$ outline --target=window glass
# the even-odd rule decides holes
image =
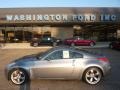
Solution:
[[[49,55],[47,55],[49,56],[44,59],[46,60],[53,60],[62,59],[63,58],[62,51],[61,49],[60,51],[56,51]]]
[[[83,55],[79,53],[74,51],[70,51],[69,55],[70,53],[70,58],[82,58],[83,56]]]

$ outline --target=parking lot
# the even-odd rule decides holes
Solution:
[[[4,69],[7,64],[13,60],[21,57],[27,55],[36,53],[47,50],[47,48],[39,48],[35,49],[0,49],[0,90],[120,90],[120,69],[119,71],[120,65],[120,51],[108,49],[109,48],[102,48],[86,49],[92,51],[97,51],[95,52],[101,53],[107,56],[109,59],[111,63],[112,69],[110,75],[106,77],[97,85],[92,86],[85,83],[81,81],[77,80],[32,80],[28,83],[24,85],[17,86],[12,84],[12,83],[7,81],[4,74]]]

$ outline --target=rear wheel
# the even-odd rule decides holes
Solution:
[[[23,70],[19,69],[14,69],[16,70],[12,70],[10,74],[10,78],[11,82],[17,85],[20,85],[28,81],[28,77],[27,73]]]
[[[92,68],[88,68],[85,72],[83,78],[84,79],[86,83],[93,85],[94,85],[100,82],[102,78],[102,74],[101,70],[95,67],[90,67]]]
[[[53,47],[57,46],[57,43],[55,42],[53,42]]]

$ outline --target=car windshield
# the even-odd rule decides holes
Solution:
[[[45,52],[41,52],[37,54],[36,53],[36,58],[39,59],[43,57]]]
[[[40,59],[52,51],[52,49],[50,49],[44,52],[41,52],[37,54],[36,53],[36,58],[39,59]]]

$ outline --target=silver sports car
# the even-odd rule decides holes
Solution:
[[[31,79],[37,78],[40,79],[74,79],[83,80],[87,83],[93,85],[98,83],[101,81],[102,77],[106,75],[110,70],[110,64],[108,60],[105,56],[98,55],[87,51],[69,47],[55,47],[45,52],[39,53],[40,54],[26,56],[14,61],[7,65],[5,71],[7,79],[12,81],[15,84],[19,85],[27,82]]]

